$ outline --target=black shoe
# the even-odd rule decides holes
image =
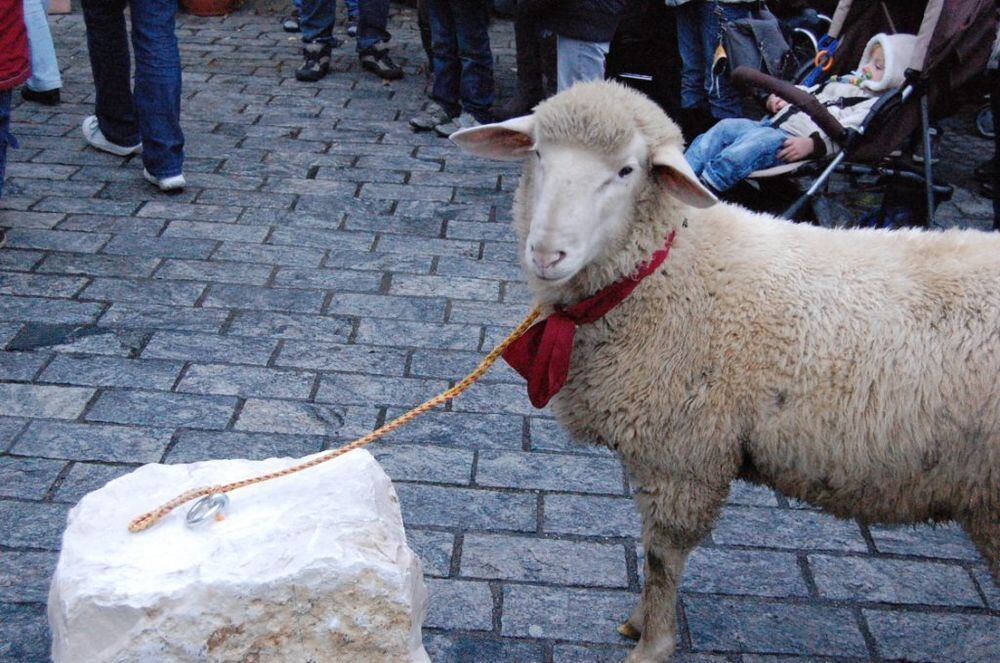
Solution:
[[[33,102],[48,106],[52,106],[59,105],[61,101],[60,96],[60,88],[44,91],[36,91],[25,86],[21,88],[21,96],[26,101]]]
[[[391,60],[386,49],[377,49],[373,47],[360,52],[359,57],[361,64],[364,69],[373,73],[387,80],[395,80],[403,77],[403,70]]]
[[[498,109],[493,112],[497,120],[501,121],[530,114],[535,106],[542,100],[541,95],[534,95],[522,94],[519,90],[514,96]]]
[[[301,81],[312,82],[318,81],[324,77],[329,71],[332,47],[328,44],[312,43],[306,43],[303,49],[304,62],[296,71],[295,75],[297,80]]]

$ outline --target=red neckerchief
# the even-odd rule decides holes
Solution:
[[[666,260],[676,233],[672,230],[663,247],[654,253],[649,261],[639,266],[635,272],[569,307],[555,306],[552,314],[542,321],[535,324],[509,345],[502,355],[506,362],[527,380],[528,395],[533,406],[542,409],[562,387],[567,379],[575,330],[578,325],[595,322],[626,298],[643,279],[654,272]]]

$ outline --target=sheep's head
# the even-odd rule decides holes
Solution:
[[[555,286],[569,281],[585,267],[614,252],[636,237],[635,219],[642,200],[670,198],[692,206],[707,207],[716,201],[699,183],[684,159],[682,136],[674,123],[650,100],[618,84],[600,82],[577,85],[541,104],[533,115],[460,131],[450,138],[469,152],[492,158],[525,161],[515,215],[523,246],[523,260],[531,276]],[[662,235],[652,241],[662,242]]]

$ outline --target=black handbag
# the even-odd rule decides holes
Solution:
[[[713,73],[717,75],[721,74],[722,68],[728,66],[729,71],[733,71],[739,66],[747,66],[780,79],[785,79],[794,72],[795,64],[791,50],[783,34],[778,19],[760,2],[757,8],[746,18],[721,22],[720,39],[720,46],[713,61]]]

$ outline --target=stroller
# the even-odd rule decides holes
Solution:
[[[734,82],[776,94],[809,115],[841,149],[828,163],[798,162],[750,174],[763,187],[767,179],[807,169],[820,170],[813,184],[781,215],[791,219],[796,218],[828,184],[834,171],[853,177],[872,174],[889,187],[882,206],[914,190],[923,194],[916,221],[923,224],[931,222],[936,204],[951,196],[951,187],[934,184],[931,158],[924,158],[922,172],[885,159],[902,146],[918,131],[925,155],[931,155],[930,120],[932,110],[943,110],[955,90],[983,71],[997,27],[994,0],[893,0],[863,1],[840,0],[827,34],[818,41],[814,64],[799,82],[808,87],[830,76],[846,73],[858,62],[868,39],[879,32],[917,34],[917,44],[903,85],[882,95],[858,129],[845,129],[814,97],[792,84],[742,66],[732,73]]]

